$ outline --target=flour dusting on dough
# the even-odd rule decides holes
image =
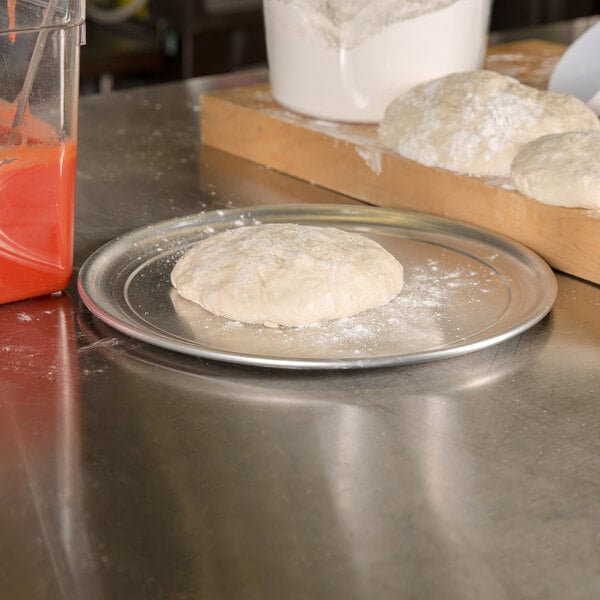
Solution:
[[[356,146],[356,152],[364,161],[375,174],[380,175],[382,171],[381,157],[381,151],[373,148],[369,148],[362,146]]]

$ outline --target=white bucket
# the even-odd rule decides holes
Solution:
[[[290,110],[319,119],[353,122],[379,122],[383,116],[386,106],[398,95],[417,84],[454,72],[478,69],[483,65],[487,43],[491,0],[362,0],[364,8],[349,17],[341,11],[352,10],[350,1],[345,6],[338,0],[341,19],[335,22],[335,14],[325,14],[322,3],[311,0],[263,0],[271,89],[275,99]],[[408,6],[413,12],[405,12]]]

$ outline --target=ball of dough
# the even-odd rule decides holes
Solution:
[[[546,134],[577,130],[600,130],[600,123],[594,112],[574,96],[539,90],[522,84],[513,78],[490,71],[483,70],[453,74],[416,86],[392,102],[388,107],[379,128],[379,139],[383,146],[408,158],[424,164],[474,176],[510,177],[510,162],[525,143]]]
[[[198,304],[212,313],[240,322],[299,327],[354,315],[364,310],[386,304],[400,292],[403,282],[403,268],[394,256],[373,240],[360,235],[329,227],[305,226],[293,224],[264,224],[228,230],[200,241],[179,260],[171,274],[172,284],[181,296]]]
[[[511,177],[516,188],[524,194],[546,204],[569,207],[579,207],[593,209],[600,209],[600,131],[574,131],[561,134],[553,134],[541,137],[524,146],[512,162]]]

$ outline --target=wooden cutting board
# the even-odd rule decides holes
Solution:
[[[204,144],[374,205],[419,211],[463,221],[501,234],[523,243],[543,257],[552,267],[600,285],[600,211],[547,206],[501,186],[501,182],[487,181],[421,165],[381,148],[377,141],[376,126],[333,123],[302,117],[283,108],[273,100],[267,84],[210,92],[201,98],[201,136]],[[536,40],[491,47],[485,67],[515,76],[525,83],[544,89],[555,64],[564,50],[563,46]]]

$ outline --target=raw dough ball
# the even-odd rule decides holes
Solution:
[[[270,325],[303,326],[354,315],[364,310],[386,304],[400,292],[403,282],[403,267],[384,247],[365,237],[337,229],[293,224],[265,224],[228,230],[200,241],[179,260],[171,274],[171,281],[179,294],[215,314],[237,321]]]
[[[592,110],[574,96],[538,90],[520,83],[514,79],[495,72],[482,70],[454,74],[416,86],[392,102],[388,107],[379,128],[379,140],[385,147],[419,163],[471,175],[509,177],[511,161],[524,144],[543,135],[573,130],[600,130],[600,122]]]
[[[592,131],[580,132],[574,131],[568,133],[547,135],[533,141],[526,145],[512,161],[511,176],[517,189],[526,195],[546,204],[569,207],[580,207],[600,210],[600,132]]]

